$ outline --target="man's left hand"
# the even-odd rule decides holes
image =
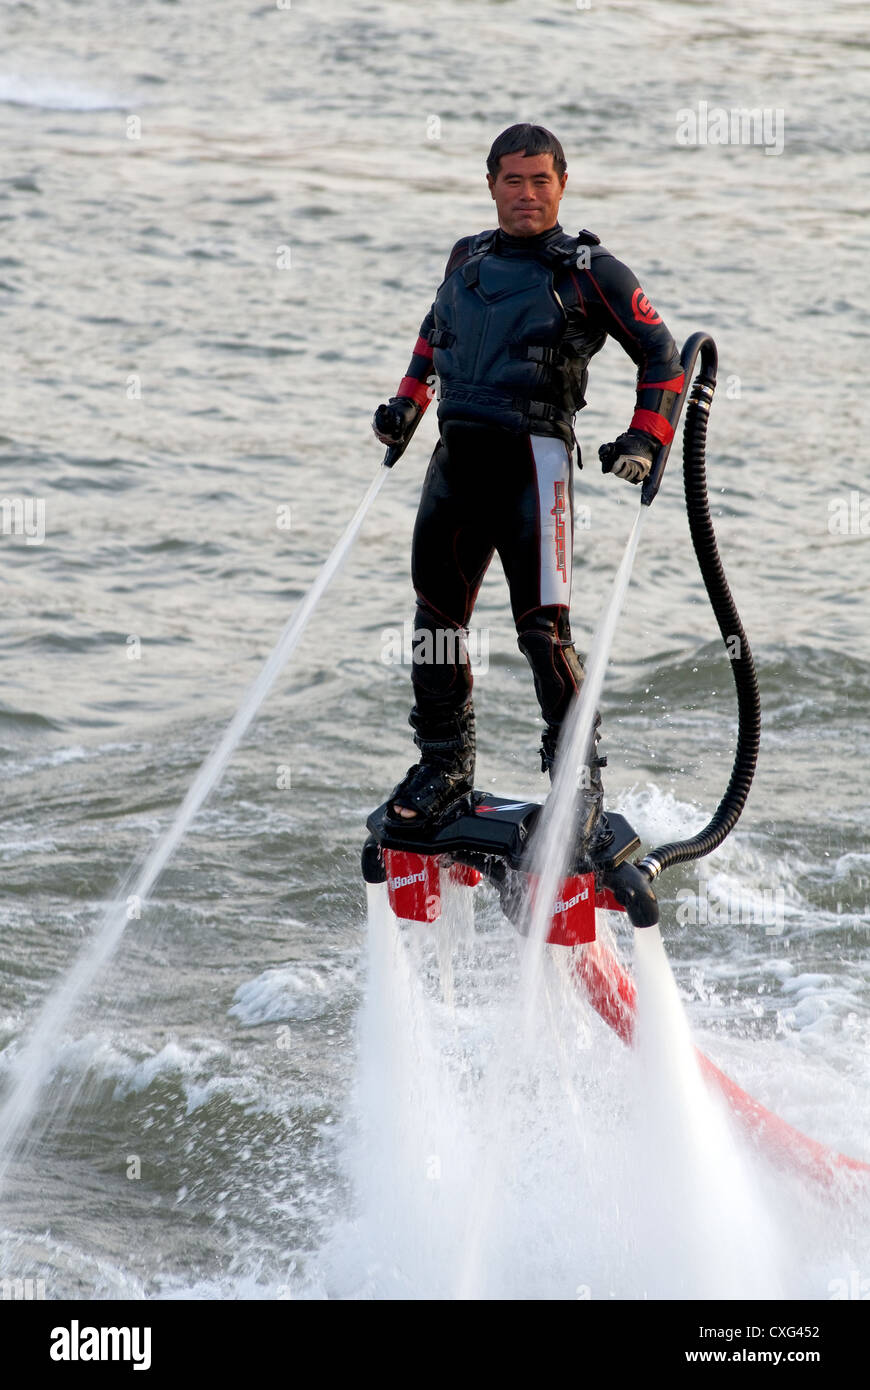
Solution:
[[[604,473],[611,472],[635,484],[646,478],[650,471],[651,465],[659,446],[658,442],[645,433],[635,430],[629,430],[618,437],[615,442],[602,445],[599,449],[599,455]]]

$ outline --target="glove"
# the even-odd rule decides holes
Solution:
[[[373,430],[379,440],[388,445],[402,443],[408,430],[417,418],[419,407],[415,401],[406,397],[394,397],[386,404],[379,405],[373,416],[372,425]]]
[[[615,442],[602,445],[598,450],[603,473],[611,472],[635,484],[646,478],[650,471],[651,465],[660,443],[644,432],[631,429],[618,437]]]

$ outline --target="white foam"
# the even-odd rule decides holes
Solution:
[[[57,1288],[75,1289],[75,1294],[66,1293],[67,1297],[78,1296],[92,1299],[141,1300],[146,1297],[145,1286],[139,1278],[107,1259],[88,1255],[66,1242],[58,1240],[48,1231],[43,1234],[21,1234],[14,1231],[4,1231],[0,1236],[0,1271],[23,1270],[28,1278],[44,1280],[46,1300],[57,1297]]]
[[[41,839],[20,839],[0,842],[0,854],[5,858],[13,858],[22,853],[29,853],[35,851],[54,852],[56,848],[56,842],[50,839]]]
[[[188,1080],[205,1074],[214,1077],[216,1061],[230,1059],[227,1047],[204,1038],[186,1047],[175,1041],[168,1042],[158,1051],[136,1058],[117,1047],[115,1038],[92,1031],[76,1039],[65,1041],[58,1050],[52,1074],[64,1073],[80,1080],[87,1076],[91,1082],[115,1081],[114,1099],[119,1100],[132,1093],[143,1093],[161,1076],[176,1075]]]
[[[27,77],[8,73],[0,74],[0,103],[29,106],[54,110],[76,111],[111,110],[123,109],[130,103],[118,96],[72,81],[49,77]]]
[[[309,1020],[319,1017],[335,1004],[336,997],[356,989],[356,973],[348,967],[329,965],[299,965],[275,967],[238,987],[228,1013],[247,1028],[288,1019]]]
[[[619,798],[619,809],[636,829],[641,839],[650,844],[661,843],[693,835],[702,829],[708,819],[695,804],[679,800],[670,790],[664,791],[655,783],[647,782],[642,788],[636,784],[622,793]]]

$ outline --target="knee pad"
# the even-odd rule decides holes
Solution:
[[[552,725],[561,724],[574,693],[582,684],[584,672],[571,640],[569,615],[565,608],[542,608],[525,615],[518,630],[518,646],[528,660],[532,670],[536,693],[545,723]]]

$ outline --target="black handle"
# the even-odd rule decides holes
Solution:
[[[401,457],[405,451],[418,425],[423,417],[424,411],[421,409],[413,422],[409,427],[402,441],[392,444],[387,447],[383,461],[383,467],[391,468]]]
[[[692,372],[699,353],[702,360],[702,366],[697,379],[700,387],[708,387],[711,395],[716,383],[718,355],[715,343],[707,333],[697,332],[688,338],[681,352],[681,363],[684,373],[684,384],[680,394],[674,403],[668,418],[673,431],[672,440],[676,435],[676,430],[692,381]],[[641,505],[650,506],[658,492],[671,447],[671,442],[661,445],[650,471],[642,486]]]

